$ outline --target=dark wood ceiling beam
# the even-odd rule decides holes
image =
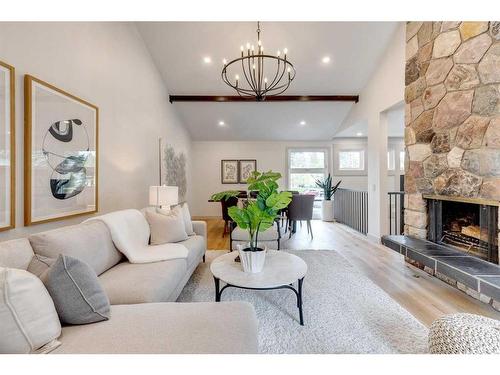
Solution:
[[[281,95],[279,96],[274,96],[266,98],[263,102],[278,102],[295,101],[308,102],[319,101],[342,102],[352,102],[356,103],[360,100],[358,95]],[[170,103],[177,102],[256,102],[257,100],[253,98],[249,98],[238,96],[228,96],[206,95],[170,95],[169,98]]]

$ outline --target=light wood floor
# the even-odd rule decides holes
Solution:
[[[298,228],[297,233],[289,240],[287,235],[282,241],[282,249],[298,250],[315,249],[335,250],[346,258],[364,274],[425,325],[429,326],[436,319],[444,314],[459,312],[468,312],[500,319],[500,313],[496,311],[490,306],[480,302],[434,277],[405,263],[402,256],[390,249],[378,244],[374,244],[361,235],[340,224],[328,223],[320,221],[313,221],[314,240],[308,238],[306,225]],[[208,230],[208,249],[215,250],[229,249],[229,236],[222,237],[223,221],[219,219],[199,218],[207,222]]]

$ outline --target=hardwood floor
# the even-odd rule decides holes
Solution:
[[[318,250],[322,249],[335,250],[341,254],[364,274],[425,325],[429,326],[436,319],[444,314],[460,312],[467,312],[500,319],[500,314],[490,306],[480,302],[434,277],[405,263],[402,256],[382,245],[372,243],[363,236],[340,224],[328,223],[314,220],[312,224],[314,236],[312,241],[308,235],[306,225],[298,226],[297,233],[289,240],[287,235],[282,241],[282,249],[298,250],[311,249]],[[222,237],[224,222],[219,219],[200,218],[207,222],[208,232],[208,249],[215,250],[229,250],[229,236]]]

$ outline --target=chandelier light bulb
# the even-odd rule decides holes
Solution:
[[[280,57],[281,53],[279,49],[277,52],[277,56]]]
[[[240,48],[243,53],[244,50],[244,46],[242,45],[241,44]]]
[[[256,67],[255,64],[253,64],[253,68],[255,71]]]
[[[236,74],[235,76],[235,80],[238,81],[239,79],[239,75]]]
[[[258,40],[258,45],[261,46],[262,45],[261,40]]]
[[[266,76],[264,79],[264,81],[267,85],[268,80]]]
[[[227,64],[227,60],[224,58],[222,61],[225,66]]]
[[[289,67],[288,66],[287,72],[290,73],[291,72],[291,68]]]
[[[247,42],[246,47],[248,51],[250,48],[250,43]]]
[[[285,47],[283,51],[285,55],[286,55],[288,51],[287,47],[286,49]]]

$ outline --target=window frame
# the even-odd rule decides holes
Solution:
[[[348,149],[341,149],[337,151],[337,170],[340,172],[364,172],[365,170],[365,149],[363,148],[350,148]],[[361,162],[360,168],[341,168],[340,165],[340,154],[343,153],[347,153],[350,152],[355,152],[360,153],[360,164]]]
[[[286,185],[288,190],[293,190],[291,186],[291,174],[302,174],[323,173],[326,177],[330,172],[330,151],[328,147],[287,147],[286,162],[286,171],[287,181]],[[325,157],[324,160],[325,163],[324,168],[291,168],[291,154],[294,152],[323,152]]]

